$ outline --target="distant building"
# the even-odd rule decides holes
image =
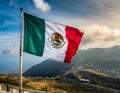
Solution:
[[[90,83],[90,80],[88,79],[79,79],[80,82],[85,83]]]

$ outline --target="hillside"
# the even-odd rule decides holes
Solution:
[[[120,82],[120,78],[118,78],[112,77],[106,74],[99,72],[97,72],[93,70],[88,69],[85,69],[81,70],[77,70],[72,72],[68,72],[68,73],[63,75],[59,78],[57,79],[62,81],[66,80],[64,81],[69,81],[73,80],[77,82],[80,82],[80,79],[85,79],[89,80],[90,84],[97,85],[101,86],[106,87],[112,88],[120,90],[120,85],[119,87]]]
[[[51,77],[64,74],[67,71],[75,69],[83,68],[87,69],[91,69],[105,73],[110,74],[108,75],[120,76],[120,54],[119,49],[120,51],[120,46],[116,46],[114,47],[102,49],[98,48],[85,50],[80,50],[78,51],[76,56],[73,58],[72,63],[68,64],[63,63],[54,61],[52,60],[46,60],[39,64],[33,66],[26,71],[23,75],[25,76],[36,77],[40,76]]]
[[[72,64],[70,64],[58,62],[51,60],[45,60],[45,61],[39,64],[35,65],[28,70],[23,74],[24,76],[37,77],[39,76],[44,77],[53,77],[59,75],[66,73],[64,72],[70,70],[72,68]]]
[[[85,70],[79,70],[67,72],[63,75],[51,78],[44,77],[34,78],[29,78],[25,77],[23,78],[23,82],[24,88],[28,89],[28,88],[30,89],[46,91],[54,93],[72,93],[120,93],[120,78],[114,78],[108,75],[102,73],[87,69],[83,69]],[[11,76],[5,76],[1,75],[0,78],[0,83],[6,83],[11,85],[11,84],[15,86],[20,86],[18,85],[19,79],[19,77]],[[90,81],[89,83],[81,82],[80,83],[80,79],[88,79]]]

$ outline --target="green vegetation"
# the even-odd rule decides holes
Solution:
[[[78,70],[72,71],[60,76],[51,78],[46,77],[32,78],[23,78],[23,82],[24,88],[27,88],[36,90],[49,91],[53,93],[71,93],[120,93],[120,79],[118,78],[112,77],[106,74],[105,74],[91,70],[87,69],[83,69],[85,70]],[[10,84],[11,85],[18,86],[19,84],[19,77],[11,76],[0,75],[0,83]],[[90,83],[80,82],[80,78],[81,80],[82,78],[90,80]]]
[[[48,87],[46,86],[42,88],[41,87],[41,91],[44,91],[48,92]]]

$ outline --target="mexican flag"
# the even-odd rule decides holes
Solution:
[[[31,15],[26,13],[24,13],[24,38],[23,51],[37,56],[41,56],[58,61],[63,62],[70,63],[70,60],[71,62],[73,56],[75,55],[77,50],[78,50],[81,39],[83,35],[83,32],[81,32],[77,29],[72,27],[60,24],[51,22],[45,20]]]

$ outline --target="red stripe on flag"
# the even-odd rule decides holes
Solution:
[[[71,62],[69,61],[71,61],[73,56],[75,55],[77,50],[78,50],[79,45],[81,41],[81,39],[83,35],[84,34],[77,29],[72,27],[66,26],[65,30],[66,32],[66,36],[68,40],[68,45],[65,58],[64,61],[64,62],[69,63]]]

